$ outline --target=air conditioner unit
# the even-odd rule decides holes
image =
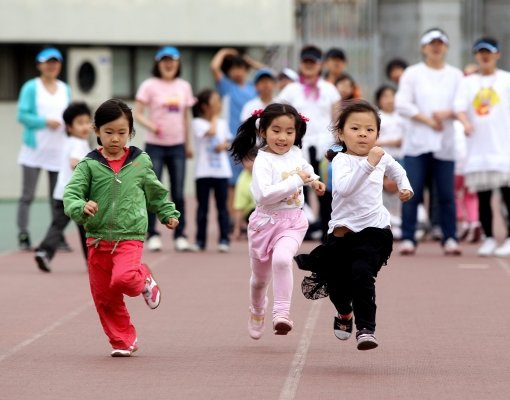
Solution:
[[[71,87],[73,101],[85,101],[93,110],[106,100],[112,97],[112,53],[110,49],[106,48],[71,48],[67,55],[68,66],[67,69],[68,82]]]

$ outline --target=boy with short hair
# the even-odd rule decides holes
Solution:
[[[81,159],[91,151],[88,140],[92,127],[91,112],[88,106],[82,102],[73,102],[63,111],[63,119],[65,123],[67,136],[62,155],[57,181],[53,195],[54,217],[44,239],[35,250],[35,260],[40,270],[44,272],[51,272],[51,267],[50,263],[55,254],[64,230],[71,219],[64,212],[63,195],[64,189],[71,177],[75,167]],[[85,258],[87,258],[87,249],[86,245],[85,232],[82,225],[78,225],[82,248]]]

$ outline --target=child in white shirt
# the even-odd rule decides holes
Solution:
[[[228,252],[230,243],[229,237],[230,219],[227,204],[229,180],[232,176],[232,172],[227,151],[230,146],[232,135],[225,120],[220,118],[221,108],[221,100],[218,92],[206,88],[197,95],[197,100],[192,109],[193,113],[192,127],[196,148],[195,177],[197,204],[197,230],[195,244],[190,248],[194,251],[201,251],[206,249],[208,213],[210,192],[213,191],[216,202],[220,234],[218,248],[219,252]]]
[[[303,211],[303,185],[310,185],[320,197],[325,191],[325,184],[320,182],[312,167],[303,157],[300,150],[307,125],[307,119],[298,113],[294,107],[285,104],[275,103],[269,105],[263,110],[256,110],[240,127],[232,145],[232,155],[237,162],[241,162],[254,147],[261,146],[254,161],[251,188],[256,204],[256,208],[249,218],[248,233],[249,251],[251,268],[250,291],[251,300],[248,327],[249,335],[254,339],[260,339],[264,329],[264,318],[268,300],[266,295],[269,283],[273,280],[273,330],[276,335],[285,335],[294,327],[289,315],[293,285],[292,261],[302,242],[309,224]]]
[[[301,255],[295,258],[300,268],[312,271],[321,277],[326,283],[329,296],[338,313],[334,318],[334,335],[341,340],[347,340],[351,335],[354,321],[356,325],[357,349],[368,350],[379,346],[375,336],[376,317],[375,290],[375,281],[380,268],[387,262],[392,250],[393,237],[391,231],[390,214],[382,203],[383,180],[385,175],[397,183],[400,201],[407,201],[412,197],[413,192],[405,171],[401,165],[381,148],[375,145],[378,138],[381,121],[376,109],[366,101],[358,100],[348,105],[341,113],[335,125],[338,143],[343,147],[342,152],[337,153],[332,160],[332,185],[333,197],[331,218],[326,243],[319,246],[308,255]]]

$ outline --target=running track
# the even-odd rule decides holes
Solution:
[[[140,349],[132,358],[111,358],[109,346],[92,305],[84,263],[78,250],[77,237],[73,234],[68,238],[76,250],[69,254],[56,254],[51,275],[37,270],[30,253],[11,252],[0,255],[0,369],[0,399],[18,400],[101,399],[117,400],[146,399],[156,400],[207,399],[307,400],[332,399],[374,400],[411,399],[477,399],[506,400],[510,398],[510,259],[482,258],[475,257],[476,245],[464,246],[465,255],[457,258],[444,258],[437,243],[423,243],[415,257],[403,258],[394,253],[388,266],[381,271],[377,282],[379,348],[365,352],[356,351],[354,338],[342,343],[332,333],[333,308],[328,299],[309,301],[302,296],[299,286],[303,273],[296,269],[292,312],[295,328],[290,335],[275,337],[269,328],[260,341],[251,340],[246,332],[249,269],[245,242],[234,242],[230,254],[218,254],[213,245],[205,254],[175,253],[169,233],[165,237],[165,249],[159,253],[146,253],[145,259],[151,267],[162,289],[162,304],[156,311],[149,310],[141,297],[127,300],[133,321],[138,330]],[[317,243],[305,241],[301,251],[310,250]]]

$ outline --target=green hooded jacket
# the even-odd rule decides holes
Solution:
[[[145,240],[148,225],[148,211],[155,213],[160,221],[166,224],[169,218],[180,218],[180,212],[175,209],[174,203],[170,201],[168,191],[158,179],[154,173],[149,155],[136,147],[130,146],[128,156],[118,174],[115,173],[101,153],[97,149],[92,151],[76,166],[71,179],[65,188],[63,201],[65,214],[78,223],[84,225],[87,237],[110,241],[129,240]],[[98,203],[98,212],[93,216],[86,215],[83,210],[88,199]]]

